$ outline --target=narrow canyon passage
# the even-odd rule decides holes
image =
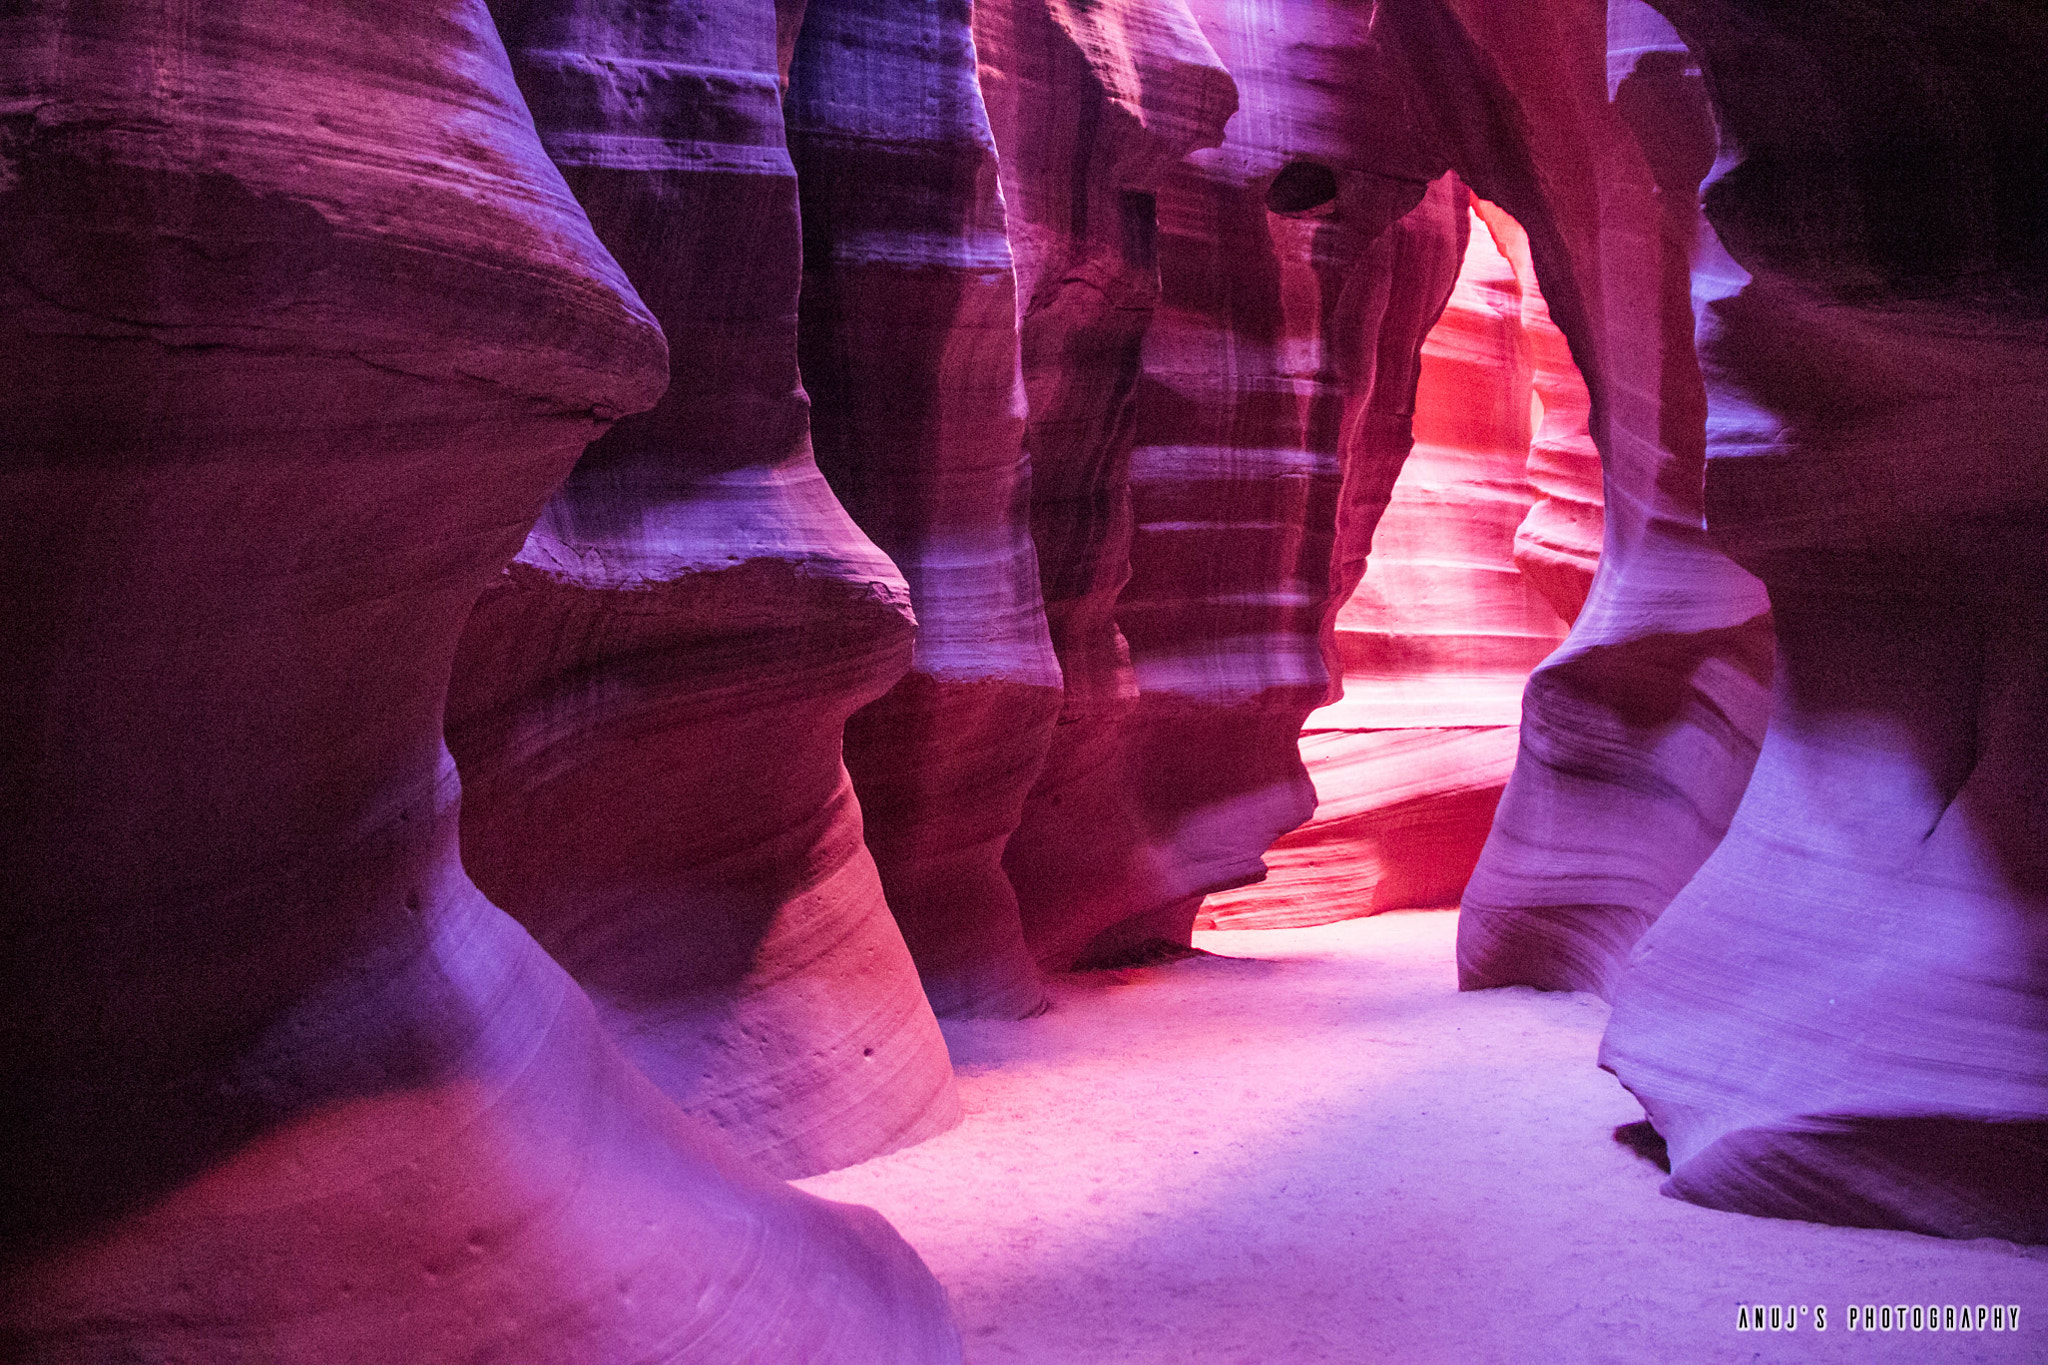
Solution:
[[[1357,1363],[1881,1361],[2038,1362],[2048,1355],[2048,1250],[1991,1239],[1961,1241],[1728,1214],[1657,1196],[1663,1173],[1609,1136],[1643,1111],[1593,1060],[1609,1009],[1591,994],[1456,990],[1454,911],[1417,911],[1296,929],[1198,933],[1197,946],[1220,955],[1056,979],[1050,1012],[1026,1021],[961,1021],[945,1025],[967,1117],[957,1129],[915,1147],[799,1183],[813,1193],[874,1206],[911,1242],[951,1295],[971,1365],[1351,1365]],[[1849,1303],[2020,1303],[2018,1333],[1849,1332],[1841,1315]],[[1826,1331],[1737,1332],[1739,1303],[1826,1305]]]
[[[0,16],[0,889],[0,1365],[1351,1365],[1355,1362],[2048,1361],[2048,90],[2043,0],[9,0]]]

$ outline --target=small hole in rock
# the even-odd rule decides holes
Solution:
[[[1337,179],[1333,169],[1314,161],[1298,160],[1285,165],[1272,182],[1265,195],[1268,209],[1277,214],[1297,214],[1309,211],[1334,201],[1338,192]]]

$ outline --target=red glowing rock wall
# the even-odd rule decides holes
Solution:
[[[1066,711],[1006,859],[1035,952],[1050,966],[1111,959],[1184,943],[1202,894],[1258,877],[1265,845],[1309,814],[1314,799],[1295,745],[1302,718],[1329,695],[1330,616],[1356,582],[1365,546],[1405,449],[1414,356],[1454,272],[1430,269],[1457,231],[1462,211],[1450,186],[1423,200],[1443,160],[1413,129],[1403,71],[1381,50],[1366,13],[1336,6],[1294,6],[1279,17],[1221,2],[1193,6],[1187,21],[1103,32],[1064,23],[1084,71],[1131,50],[1097,85],[1134,92],[1095,121],[1116,139],[1098,156],[1084,138],[1017,138],[1012,209],[1031,225],[1024,349],[1035,479],[1034,524],[1053,632],[1067,678]],[[1146,117],[1148,105],[1175,112],[1226,72],[1236,77],[1239,108],[1220,144],[1166,169],[1143,149],[1190,120]],[[1100,391],[1107,371],[1116,400],[1068,417],[1061,390]],[[1071,185],[1110,182],[1076,216]],[[984,42],[984,60],[1001,69],[1000,43]],[[1042,160],[1041,145],[1089,159]]]
[[[634,9],[590,2],[501,7],[500,19],[544,142],[670,336],[679,361],[663,401],[596,442],[546,509],[513,564],[483,597],[464,634],[449,701],[448,738],[465,778],[463,854],[472,876],[583,983],[626,1053],[661,1088],[780,1175],[812,1174],[916,1140],[958,1121],[947,1054],[862,839],[859,808],[839,755],[846,717],[892,687],[910,658],[912,623],[903,579],[836,502],[813,462],[795,349],[800,246],[795,178],[783,138],[772,5],[724,6],[716,23],[642,23]]]
[[[2038,194],[2048,171],[2048,94],[2037,76],[2048,51],[2048,23],[2035,6],[1819,3],[1790,17],[1768,5],[1674,0],[1664,6],[1711,75],[1725,148],[1703,202],[1727,252],[1703,261],[1695,279],[1709,397],[1705,500],[1709,533],[1769,587],[1779,660],[1768,734],[1729,834],[1646,937],[1620,986],[1602,1060],[1638,1095],[1672,1150],[1671,1193],[1718,1208],[1957,1236],[2048,1241],[2048,583],[2048,242]]]
[[[1318,794],[1315,817],[1279,838],[1265,856],[1270,872],[1264,883],[1207,898],[1198,923],[1204,927],[1256,928],[1311,924],[1384,910],[1456,903],[1479,855],[1514,761],[1521,690],[1530,670],[1564,638],[1564,624],[1518,566],[1517,531],[1535,501],[1524,474],[1531,460],[1531,349],[1524,336],[1525,299],[1523,277],[1496,246],[1492,229],[1474,213],[1457,285],[1423,346],[1413,401],[1414,444],[1374,534],[1364,579],[1337,615],[1335,629],[1345,695],[1309,716],[1299,749]],[[1491,209],[1512,250],[1521,243],[1519,227]]]
[[[809,1199],[746,1169],[627,1065],[576,983],[470,883],[457,856],[457,782],[440,736],[443,692],[464,620],[589,439],[660,395],[667,365],[660,332],[543,152],[484,6],[462,0],[399,4],[15,5],[0,20],[7,270],[0,273],[4,535],[13,568],[6,585],[5,876],[0,882],[6,1022],[0,1354],[24,1360],[623,1360],[702,1352],[777,1360],[958,1359],[940,1291],[875,1216]]]
[[[1576,621],[1590,592],[1603,541],[1604,499],[1602,459],[1590,432],[1591,396],[1571,355],[1567,339],[1551,317],[1537,279],[1526,232],[1505,212],[1481,199],[1474,207],[1512,269],[1519,291],[1521,335],[1540,412],[1527,457],[1526,478],[1537,498],[1514,534],[1514,563],[1568,625]]]

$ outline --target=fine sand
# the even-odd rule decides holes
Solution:
[[[2048,1249],[1768,1220],[1701,1209],[1659,1195],[1660,1171],[1611,1137],[1642,1110],[1594,1061],[1607,1007],[1591,995],[1454,989],[1455,912],[1396,913],[1307,929],[1198,933],[1197,946],[1222,955],[1056,980],[1052,1011],[1029,1021],[946,1025],[968,1115],[961,1127],[914,1148],[799,1183],[814,1193],[877,1207],[921,1253],[954,1298],[970,1364],[1112,1365],[1116,1362],[1269,1365],[1316,1362],[2048,1361]],[[1849,1304],[2020,1304],[2018,1332],[1849,1332]],[[1827,1330],[1738,1331],[1738,1304],[1825,1306]]]

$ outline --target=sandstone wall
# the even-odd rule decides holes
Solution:
[[[2038,198],[2048,154],[2039,63],[2048,53],[2048,22],[2030,5],[1815,4],[1793,18],[1764,5],[1675,0],[1662,6],[1707,67],[1725,142],[1703,202],[1726,251],[1703,262],[1694,279],[1708,392],[1705,503],[1709,533],[1769,587],[1780,664],[1761,756],[1725,839],[1645,938],[1618,993],[1602,1060],[1642,1101],[1672,1150],[1671,1193],[1719,1208],[1956,1236],[2048,1241],[2048,689],[2048,429],[2048,235]]]
[[[1457,285],[1424,343],[1413,405],[1415,442],[1373,536],[1366,573],[1335,619],[1344,695],[1308,716],[1299,748],[1318,795],[1314,818],[1279,837],[1265,855],[1270,874],[1262,883],[1207,898],[1198,926],[1252,928],[1310,924],[1394,909],[1456,904],[1478,857],[1515,758],[1521,694],[1528,672],[1564,639],[1565,625],[1520,566],[1518,530],[1532,510],[1532,352],[1523,317],[1543,307],[1533,282],[1496,246],[1495,231],[1526,259],[1526,239],[1510,218],[1489,206],[1490,218],[1471,212]]]
[[[796,180],[783,135],[773,6],[725,6],[711,25],[595,1],[499,8],[500,21],[547,147],[672,339],[676,376],[660,404],[597,442],[548,505],[514,562],[485,595],[465,631],[449,699],[448,738],[465,777],[464,860],[480,884],[582,982],[628,1055],[657,1085],[780,1175],[815,1173],[924,1137],[958,1120],[946,1050],[885,900],[840,751],[846,717],[891,688],[909,661],[913,624],[903,578],[838,504],[814,463],[796,357],[800,246]]]
[[[25,5],[0,16],[0,94],[7,164],[0,339],[6,637],[4,963],[6,1043],[0,1102],[11,1157],[0,1196],[0,1353],[17,1360],[619,1360],[676,1354],[853,1361],[958,1359],[942,1296],[909,1249],[873,1215],[804,1197],[750,1169],[646,1082],[609,1039],[590,997],[466,876],[457,849],[457,776],[441,737],[443,695],[464,622],[588,441],[660,397],[669,363],[659,328],[542,149],[486,9],[463,0],[399,4]]]
[[[1179,112],[1197,71],[1230,72],[1239,106],[1218,144],[1175,165],[1126,153],[1084,221],[1096,246],[1068,245],[1061,274],[1039,273],[1026,310],[1024,348],[1041,572],[1067,682],[1066,712],[1007,859],[1031,943],[1047,965],[1113,960],[1184,945],[1202,894],[1257,878],[1271,838],[1309,816],[1314,797],[1295,746],[1302,718],[1330,695],[1334,609],[1350,592],[1406,445],[1416,352],[1453,273],[1434,267],[1461,221],[1451,186],[1424,200],[1443,158],[1414,127],[1406,79],[1361,10],[1306,4],[1276,17],[1249,5],[1195,4],[1184,21],[1120,30],[1153,42],[1152,54],[1108,69],[1134,72],[1138,129],[1104,118],[1122,148],[1187,127],[1185,119],[1144,119],[1147,91],[1162,111]],[[1091,425],[1059,416],[1063,366],[1116,374],[1114,420]],[[1033,144],[1018,143],[1016,204],[1032,202]],[[1047,242],[1078,220],[1042,214]],[[1125,50],[1093,40],[1075,43],[1085,56]],[[1087,484],[1063,483],[1060,469],[1089,470]],[[1104,352],[1098,320],[1121,323]]]
[[[1632,68],[1611,102],[1601,58],[1609,43],[1599,6],[1545,8],[1392,0],[1381,9],[1419,69],[1458,173],[1524,226],[1549,312],[1566,335],[1591,397],[1589,431],[1604,459],[1604,540],[1598,571],[1566,644],[1533,673],[1524,696],[1519,758],[1462,906],[1459,979],[1469,987],[1509,984],[1608,991],[1631,946],[1719,842],[1750,774],[1766,708],[1771,643],[1763,588],[1712,544],[1704,531],[1700,490],[1702,389],[1692,348],[1688,281],[1697,239],[1693,189],[1713,156],[1703,93],[1679,57]],[[1615,6],[1617,22],[1643,11]]]
[[[821,468],[850,513],[904,572],[919,625],[909,675],[855,714],[847,730],[847,759],[888,900],[939,1014],[1024,1016],[1045,1001],[1001,857],[1044,756],[1061,703],[1061,676],[1045,620],[1029,521],[1030,473],[1022,448],[1026,414],[1019,353],[1015,279],[992,139],[978,84],[968,5],[811,0],[791,66],[790,139],[799,177],[804,238],[800,357]]]

